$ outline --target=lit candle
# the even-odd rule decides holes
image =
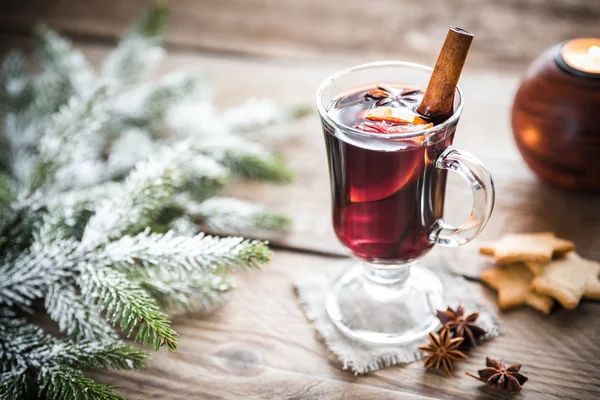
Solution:
[[[560,46],[556,59],[557,64],[564,70],[568,72],[582,77],[600,79],[600,38],[580,38],[567,41]]]

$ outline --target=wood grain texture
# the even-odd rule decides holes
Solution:
[[[449,25],[460,26],[475,33],[476,37],[469,58],[469,64],[487,68],[493,64],[524,66],[545,49],[567,38],[597,36],[600,11],[597,1],[583,0],[423,0],[419,1],[399,0],[346,0],[342,2],[317,0],[176,0],[170,2],[172,21],[168,43],[175,46],[222,52],[233,52],[243,54],[317,59],[355,57],[363,60],[412,58],[433,65]],[[87,37],[115,39],[133,18],[155,0],[18,0],[0,0],[0,30],[27,32],[34,22],[42,20],[69,33]]]
[[[162,351],[154,355],[149,369],[137,372],[116,372],[95,375],[103,381],[120,386],[119,392],[132,399],[145,398],[178,399],[232,398],[395,399],[507,399],[505,395],[488,389],[463,373],[483,368],[486,356],[524,364],[522,372],[530,378],[518,399],[593,399],[600,395],[600,344],[596,339],[600,324],[600,303],[583,302],[576,311],[560,310],[546,317],[528,308],[523,308],[502,314],[506,333],[470,351],[468,361],[455,364],[454,377],[446,377],[445,373],[423,369],[421,362],[385,369],[367,376],[356,377],[347,371],[342,371],[339,361],[330,354],[302,313],[293,291],[293,280],[341,262],[322,257],[279,251],[271,264],[259,272],[242,273],[238,277],[238,288],[231,302],[220,311],[209,316],[187,315],[174,318],[174,327],[181,335],[181,349],[173,354]],[[493,297],[492,292],[478,284],[471,284],[472,289]]]

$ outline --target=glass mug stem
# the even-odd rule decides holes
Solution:
[[[491,215],[495,201],[493,180],[491,174],[485,166],[478,158],[467,152],[458,150],[449,145],[444,152],[439,156],[435,163],[437,169],[452,171],[457,173],[471,186],[473,197],[473,206],[469,217],[463,225],[457,228],[448,224],[441,218],[436,221],[430,232],[429,241],[447,247],[456,247],[467,243],[479,235],[487,223]]]

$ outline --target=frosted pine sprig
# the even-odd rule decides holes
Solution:
[[[49,286],[45,294],[45,301],[44,306],[50,317],[58,323],[60,331],[75,339],[86,340],[113,340],[118,339],[118,335],[101,315],[98,307],[94,307],[83,299],[83,297],[76,292],[71,282],[64,283],[58,282]]]
[[[162,47],[168,13],[165,7],[157,4],[132,25],[97,74],[70,41],[44,26],[36,29],[36,56],[41,68],[30,68],[23,53],[11,52],[0,67],[0,400],[22,399],[38,395],[46,398],[121,399],[112,389],[86,376],[83,370],[142,368],[148,353],[128,346],[118,339],[120,331],[149,348],[176,350],[179,341],[164,310],[212,310],[227,301],[235,287],[231,271],[259,267],[271,259],[267,243],[236,237],[219,237],[198,233],[201,227],[222,234],[286,231],[289,220],[259,205],[216,196],[235,179],[257,179],[275,183],[288,182],[292,175],[280,158],[254,139],[265,137],[255,132],[298,118],[302,114],[267,100],[252,100],[229,112],[216,109],[211,101],[212,88],[204,75],[195,71],[178,71],[153,81],[146,81],[165,53]],[[61,335],[50,334],[21,315],[44,313],[56,322]]]
[[[192,237],[176,236],[170,232],[165,234],[151,233],[148,229],[135,236],[125,236],[118,240],[107,244],[102,253],[98,256],[99,261],[119,267],[138,265],[142,267],[159,267],[164,270],[193,272],[200,271],[234,270],[239,268],[256,267],[269,261],[271,253],[263,242],[248,240],[241,237],[226,237],[222,238],[206,235],[202,233]]]
[[[199,204],[188,202],[183,203],[189,213],[208,227],[211,231],[229,234],[249,234],[253,232],[260,234],[264,234],[270,232],[285,232],[289,227],[291,220],[284,216],[272,212],[262,205],[233,198],[219,197],[212,197]]]

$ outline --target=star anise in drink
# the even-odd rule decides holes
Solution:
[[[464,308],[460,304],[456,310],[448,307],[446,311],[437,310],[437,316],[444,326],[450,329],[453,334],[454,332],[454,337],[462,337],[466,339],[464,343],[470,347],[476,347],[476,340],[485,334],[485,330],[480,327],[475,323],[480,313],[473,313],[466,316],[464,314]]]
[[[434,367],[438,370],[442,365],[448,374],[452,374],[453,364],[453,360],[464,360],[468,357],[456,348],[463,342],[464,338],[461,337],[451,338],[451,334],[449,329],[444,327],[440,332],[439,336],[432,332],[429,336],[430,343],[424,346],[419,347],[419,350],[429,354],[425,361],[424,368],[429,368]]]
[[[521,368],[521,364],[516,364],[505,367],[504,363],[502,363],[488,357],[486,359],[486,368],[478,370],[478,377],[467,372],[466,374],[487,384],[490,388],[495,389],[500,388],[505,390],[510,395],[516,394],[521,390],[523,385],[529,380],[519,372]]]
[[[420,89],[400,88],[395,88],[384,85],[378,85],[376,89],[372,90],[364,95],[368,98],[378,100],[374,103],[376,107],[388,106],[389,107],[410,107],[410,102],[418,99],[412,96],[418,93]]]

